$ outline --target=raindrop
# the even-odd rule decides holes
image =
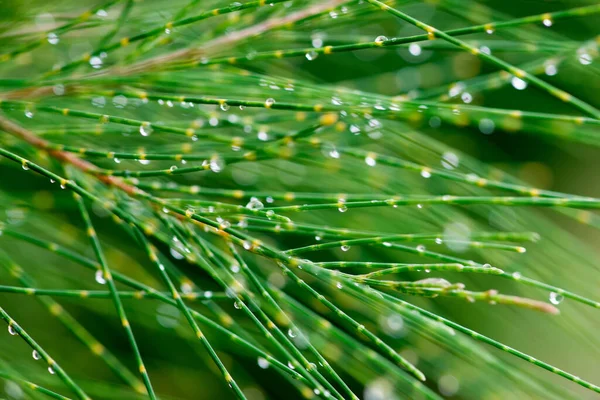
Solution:
[[[269,108],[274,104],[275,104],[275,100],[273,98],[269,98],[265,101],[265,105],[268,109]]]
[[[307,60],[312,61],[316,59],[318,57],[318,53],[315,51],[311,51],[307,53],[306,52],[305,56]]]
[[[583,53],[579,55],[578,59],[581,65],[588,65],[592,63],[592,58],[590,54],[586,53]]]
[[[515,89],[520,90],[524,90],[527,86],[527,82],[515,76],[511,80],[511,84]]]
[[[415,43],[411,43],[409,47],[409,53],[414,56],[418,56],[422,53],[422,49],[420,45]]]
[[[13,335],[17,335],[17,331],[15,329],[12,324],[9,324],[8,326],[8,330],[9,334],[15,336]]]
[[[48,372],[53,375],[54,373],[55,375],[55,373],[54,369],[50,366],[48,368]]]
[[[561,294],[553,292],[552,291],[549,295],[549,300],[553,305],[557,305],[561,303],[564,298]]]
[[[152,126],[148,123],[144,123],[140,126],[139,131],[141,135],[146,137],[152,134],[153,130],[151,127]]]
[[[490,119],[486,118],[484,118],[479,121],[479,130],[484,134],[490,134],[494,132],[495,126],[494,122]]]
[[[442,159],[441,163],[444,168],[451,170],[456,168],[459,164],[459,158],[455,153],[451,152],[446,152],[442,155]]]
[[[337,289],[342,289],[343,287],[341,283],[339,282],[337,282],[336,285],[335,285]]]
[[[209,165],[210,170],[215,173],[218,173],[222,171],[224,167],[224,163],[221,159],[217,158],[212,158]]]
[[[92,67],[93,68],[98,69],[102,67],[103,62],[101,58],[97,56],[94,56],[90,58],[89,63]]]
[[[424,252],[426,249],[427,248],[423,245],[418,245],[416,248],[417,251],[420,252]]]
[[[291,338],[295,338],[297,336],[296,331],[295,333],[293,329],[289,329],[288,332],[288,336]]]
[[[50,44],[54,45],[58,44],[60,40],[58,36],[54,33],[49,33],[47,36],[47,40]]]
[[[546,17],[543,21],[543,25],[547,27],[551,27],[553,23],[551,19],[547,18]]]
[[[259,367],[263,369],[267,369],[268,368],[270,364],[268,360],[262,357],[258,357],[257,362]]]
[[[39,354],[37,350],[34,349],[32,352],[32,356],[34,360],[38,360],[41,359],[41,355]]]
[[[234,307],[237,309],[241,309],[242,307],[242,306],[241,302],[236,301],[235,303],[234,301]]]
[[[184,257],[181,253],[174,248],[172,248],[174,247],[170,248],[170,253],[173,258],[179,260],[183,259]]]
[[[348,210],[347,206],[343,205],[342,205],[338,207],[338,211],[342,213],[346,212]]]
[[[222,102],[221,104],[220,102],[220,109],[223,111],[228,111],[230,107],[229,106],[226,102]]]
[[[229,8],[231,11],[235,11],[240,9],[242,7],[242,3],[238,2],[234,2],[230,4]]]
[[[341,248],[341,250],[345,252],[349,250],[350,248],[351,247],[347,245],[343,245],[339,248]]]
[[[95,281],[98,283],[103,285],[106,284],[106,280],[104,277],[103,271],[101,270],[97,270],[95,274]]]
[[[486,29],[486,33],[488,34],[492,34],[494,33],[494,29],[490,28],[491,29]]]
[[[259,210],[263,208],[264,208],[264,204],[257,198],[256,197],[252,197],[246,206],[247,209],[254,210]]]
[[[379,35],[381,36],[376,37],[375,42],[375,43],[380,44],[381,44],[389,39],[385,36]]]
[[[257,134],[258,139],[261,141],[265,141],[269,140],[269,137],[267,132],[263,131],[259,131]]]
[[[34,114],[32,110],[28,109],[26,109],[24,113],[27,118],[33,118]]]
[[[431,177],[431,172],[428,170],[424,169],[422,170],[421,171],[421,176],[426,179]]]
[[[557,74],[558,70],[556,65],[552,63],[551,63],[545,66],[545,74],[549,76],[553,76]]]
[[[376,165],[376,161],[375,158],[371,157],[372,156],[368,156],[365,158],[365,162],[368,166],[373,167]]]

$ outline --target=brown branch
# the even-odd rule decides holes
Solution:
[[[139,193],[139,189],[126,183],[121,178],[100,174],[99,168],[95,165],[78,157],[72,153],[60,150],[53,149],[49,142],[39,137],[27,129],[19,125],[0,115],[0,129],[27,142],[35,147],[45,151],[51,156],[61,162],[72,165],[82,171],[92,175],[102,182],[107,185],[116,187],[133,196]]]

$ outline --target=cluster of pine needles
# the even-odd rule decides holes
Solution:
[[[0,376],[9,399],[248,398],[396,399],[480,398],[582,398],[600,390],[594,379],[598,349],[597,252],[570,231],[598,233],[600,199],[555,191],[522,181],[512,169],[491,164],[493,146],[478,154],[472,148],[492,137],[508,137],[515,142],[594,147],[600,146],[600,114],[597,24],[600,6],[566,0],[545,11],[546,2],[478,2],[474,0],[387,1],[371,0],[171,0],[48,1],[0,1],[0,148],[0,315],[9,329],[0,339]],[[536,345],[537,336],[551,336],[554,328],[568,339],[561,350]]]

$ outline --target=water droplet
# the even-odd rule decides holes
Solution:
[[[380,44],[381,44],[389,39],[385,36],[381,35],[375,38],[375,43]]]
[[[240,9],[242,7],[242,3],[238,2],[234,2],[230,4],[229,8],[231,11],[235,11]]]
[[[383,244],[382,242],[383,246],[387,247],[391,247],[392,245],[392,243],[388,242],[383,242]]]
[[[30,109],[26,109],[24,112],[25,116],[28,118],[33,118],[34,114],[32,110]]]
[[[581,65],[588,65],[592,63],[592,58],[590,54],[586,53],[583,53],[579,55],[578,59]]]
[[[367,156],[365,159],[365,162],[368,166],[373,167],[376,165],[376,160],[375,158],[371,156]]]
[[[440,238],[436,238],[435,241],[436,244],[440,244],[440,246],[443,242],[444,241]]]
[[[336,286],[337,289],[342,289],[343,287],[341,283],[340,282],[336,282],[335,286]]]
[[[150,123],[142,123],[142,124],[139,129],[139,131],[141,135],[146,137],[152,134],[153,130]]]
[[[488,34],[492,34],[494,33],[494,29],[490,28],[491,29],[486,29],[486,33]]]
[[[48,368],[48,372],[53,375],[54,373],[55,375],[55,373],[54,369],[50,366]]]
[[[171,247],[170,249],[170,253],[173,258],[179,260],[183,259],[184,257],[180,252],[175,249],[176,248]]]
[[[41,359],[41,355],[39,354],[37,350],[34,349],[32,352],[32,356],[34,360],[38,360]]]
[[[495,128],[495,124],[492,120],[487,118],[484,118],[479,121],[479,130],[484,134],[492,134]]]
[[[515,273],[512,273],[512,277],[517,280],[521,279],[521,273],[517,272],[513,272]]]
[[[288,336],[291,338],[295,338],[297,336],[296,332],[292,329],[288,329]]]
[[[258,357],[257,362],[258,366],[262,369],[266,369],[268,368],[270,364],[268,360],[262,357]]]
[[[554,63],[550,63],[545,66],[545,74],[549,76],[553,76],[557,74],[558,73],[558,69],[556,65]]]
[[[100,57],[96,56],[94,56],[90,58],[89,63],[92,67],[93,68],[98,69],[102,67],[103,61]]]
[[[409,53],[414,56],[418,56],[422,53],[422,49],[420,45],[415,43],[413,43],[409,45]]]
[[[564,297],[560,294],[559,293],[551,292],[549,295],[549,300],[553,305],[557,305],[561,303],[563,301]]]
[[[446,152],[442,155],[442,159],[441,163],[444,168],[451,170],[456,168],[459,164],[459,158],[455,153],[451,152]]]
[[[307,53],[306,52],[305,56],[307,60],[312,61],[316,59],[318,57],[318,53],[315,51],[311,51]]]
[[[246,208],[252,210],[259,210],[264,208],[264,204],[257,198],[256,197],[252,197],[248,203],[247,202]]]
[[[551,19],[547,18],[546,17],[543,21],[543,25],[547,27],[551,27],[553,23]]]
[[[193,287],[189,282],[185,282],[180,285],[180,289],[182,293],[188,294],[192,292],[193,291]]]
[[[29,167],[26,161],[23,161],[22,164],[22,169],[25,170],[29,170]]]
[[[220,109],[223,111],[228,111],[230,107],[229,106],[226,102],[222,102],[221,104],[220,102]]]
[[[218,173],[222,171],[225,165],[224,161],[217,157],[216,158],[212,158],[210,161],[209,167],[212,172],[217,173]]]
[[[426,249],[427,248],[423,245],[418,245],[416,248],[417,251],[420,252],[424,252]]]
[[[349,250],[350,248],[350,246],[348,245],[343,245],[339,248],[341,248],[341,250],[345,252]]]
[[[265,105],[268,109],[269,108],[274,104],[275,104],[275,100],[273,98],[269,98],[265,101]]]
[[[515,89],[520,90],[524,90],[527,86],[527,82],[522,79],[515,76],[511,80],[511,84]]]
[[[48,33],[47,38],[48,43],[54,45],[58,44],[60,40],[58,36],[54,33]]]
[[[106,284],[106,280],[104,277],[103,271],[101,270],[97,270],[95,274],[95,281],[98,283],[103,285]]]
[[[12,324],[9,324],[8,326],[8,330],[9,334],[15,336],[13,335],[17,335],[17,331],[15,329]]]
[[[421,173],[420,173],[422,177],[427,179],[431,177],[431,172],[429,170],[425,169],[421,170]]]
[[[234,301],[234,307],[237,309],[242,309],[242,307],[243,307],[241,302],[236,301],[235,303]]]
[[[244,241],[243,244],[243,248],[246,250],[250,250],[252,247],[252,245],[250,241]]]

